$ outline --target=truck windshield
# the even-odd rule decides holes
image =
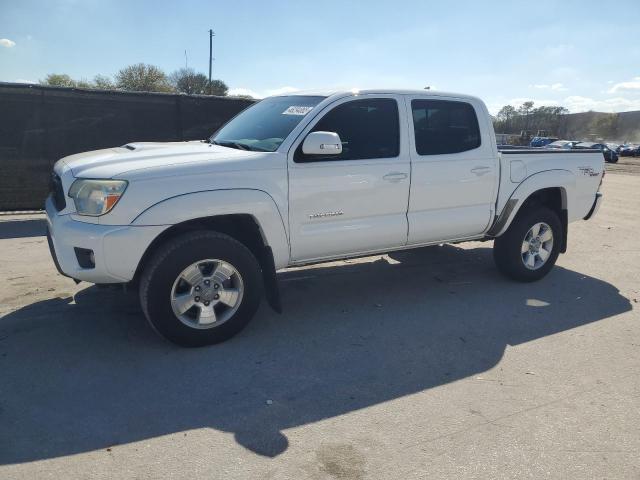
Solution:
[[[257,103],[242,112],[230,121],[211,137],[209,141],[214,144],[245,150],[272,152],[276,150],[289,134],[312,109],[326,97],[320,96],[282,96],[268,98]]]

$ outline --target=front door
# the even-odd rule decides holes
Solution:
[[[317,121],[311,123],[292,147],[289,154],[289,217],[291,237],[291,258],[293,262],[300,262],[379,250],[406,245],[408,225],[406,216],[410,181],[410,161],[407,142],[407,117],[403,98],[392,95],[360,95],[340,100],[330,105]],[[306,135],[313,131],[337,132],[344,147],[341,154],[330,156],[304,155],[301,146]]]

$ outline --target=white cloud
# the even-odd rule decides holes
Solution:
[[[285,87],[275,88],[277,89],[266,90],[266,96],[279,95],[285,94],[288,93],[293,93],[299,91],[300,89],[294,87],[288,86],[283,86]]]
[[[636,110],[640,110],[640,99],[633,99],[622,97],[613,97],[600,100],[581,96],[569,96],[561,103],[573,113],[588,111],[590,110],[610,113],[615,112]]]
[[[555,91],[567,91],[568,89],[563,84],[558,82],[559,83],[547,84],[538,84],[530,85],[530,87],[538,89],[550,90]]]
[[[1,39],[0,40],[0,46],[7,48],[11,48],[15,46],[16,44],[15,42],[9,39],[3,38]]]
[[[490,112],[495,115],[504,105],[511,105],[517,107],[528,101],[534,102],[534,107],[547,106],[562,106],[567,108],[570,113],[576,113],[588,111],[594,111],[611,113],[638,110],[640,110],[640,98],[632,98],[621,96],[611,96],[607,98],[596,98],[574,95],[559,99],[550,99],[530,97],[525,97],[513,98],[507,101],[493,101],[488,103],[488,107]]]
[[[632,81],[620,82],[613,85],[608,91],[608,93],[616,93],[622,91],[629,91],[640,90],[640,77],[635,77]]]
[[[17,79],[16,78],[15,83],[35,84],[39,83],[38,82],[33,80],[25,79]]]
[[[255,98],[262,98],[259,93],[253,90],[247,88],[243,88],[242,87],[238,88],[231,88],[227,91],[229,96],[244,95],[248,95]]]
[[[230,88],[227,94],[231,96],[236,95],[249,95],[255,98],[260,99],[266,97],[275,95],[279,95],[296,92],[300,90],[299,88],[288,86],[284,86],[278,88],[272,89],[268,89],[261,91],[257,91],[247,88],[240,87],[236,88]]]

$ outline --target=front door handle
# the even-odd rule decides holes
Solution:
[[[399,172],[391,172],[383,176],[383,179],[387,181],[394,182],[398,182],[407,178],[409,176],[405,173]]]
[[[479,176],[483,175],[487,173],[491,170],[491,167],[483,166],[478,166],[471,169],[471,172]]]

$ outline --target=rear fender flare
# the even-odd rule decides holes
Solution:
[[[558,169],[541,172],[532,175],[525,179],[515,190],[511,196],[507,201],[500,214],[487,234],[492,237],[497,237],[503,234],[509,227],[521,208],[529,197],[539,190],[550,188],[560,188],[562,195],[562,209],[567,211],[570,206],[575,193],[576,180],[574,175],[571,171]]]

